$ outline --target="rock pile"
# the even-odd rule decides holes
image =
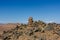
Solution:
[[[60,40],[60,24],[53,23],[49,23],[47,24],[39,20],[40,21],[33,21],[33,18],[31,16],[28,21],[28,24],[22,24],[18,25],[13,29],[7,31],[3,31],[3,33],[1,39],[4,40]]]

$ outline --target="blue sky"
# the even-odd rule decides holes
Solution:
[[[19,22],[20,23],[26,23],[27,22],[29,17],[31,16],[35,19],[33,20],[41,20],[47,22],[55,22],[60,23],[60,0],[0,0],[0,23],[15,23]]]

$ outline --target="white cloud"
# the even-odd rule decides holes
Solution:
[[[44,21],[47,23],[52,23],[56,21],[51,20],[53,21]]]

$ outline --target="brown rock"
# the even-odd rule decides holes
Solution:
[[[33,26],[33,18],[31,17],[29,17],[28,22],[28,26],[31,27]]]

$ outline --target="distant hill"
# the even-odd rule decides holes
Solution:
[[[13,23],[1,24],[0,22],[0,32],[4,32],[2,31],[13,29],[15,26],[16,28],[17,23]]]

